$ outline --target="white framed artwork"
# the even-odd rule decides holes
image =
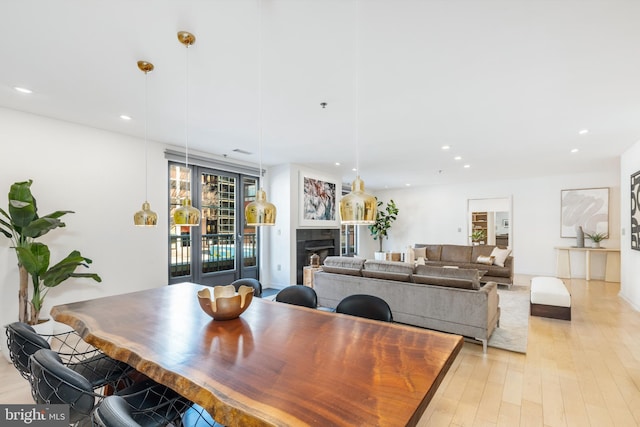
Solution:
[[[299,176],[299,197],[300,203],[299,214],[299,220],[300,226],[315,226],[330,227],[339,225],[338,209],[339,199],[341,188],[339,184],[331,179],[312,173],[300,171]]]

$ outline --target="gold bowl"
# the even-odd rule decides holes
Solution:
[[[198,297],[198,301],[202,309],[215,320],[229,320],[237,318],[248,308],[253,298],[254,287],[240,285],[237,294],[233,285],[228,285],[224,286],[213,286],[213,299],[211,295],[209,288],[204,288],[197,293]]]

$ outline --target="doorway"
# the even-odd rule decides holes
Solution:
[[[197,166],[186,167],[177,163],[169,163],[169,283],[177,283],[187,281],[209,286],[226,285],[239,278],[254,278],[259,280],[259,246],[258,235],[255,227],[247,227],[244,215],[244,207],[255,199],[258,182],[257,177]],[[177,226],[173,221],[173,212],[190,193],[193,206],[201,210],[201,226],[193,227]]]
[[[512,209],[512,197],[499,198],[468,199],[468,234],[470,240],[470,244],[486,244],[512,248],[513,244]],[[473,233],[480,231],[480,235]]]

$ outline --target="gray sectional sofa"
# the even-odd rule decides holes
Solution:
[[[506,256],[503,263],[481,263],[477,261],[490,257],[495,248],[502,249],[501,247],[493,245],[476,245],[472,246],[441,244],[414,244],[416,256],[421,255],[426,251],[424,256],[425,260],[425,265],[440,266],[457,266],[461,268],[472,269],[477,269],[487,271],[481,279],[482,283],[493,281],[500,285],[505,285],[510,288],[513,283],[513,257],[510,255]],[[503,253],[508,253],[511,251],[507,251]]]
[[[321,270],[314,273],[314,286],[320,306],[334,308],[344,298],[353,294],[366,294],[378,296],[386,301],[392,310],[394,321],[440,331],[457,334],[481,341],[486,353],[488,339],[499,324],[500,311],[496,282],[489,282],[482,286],[479,279],[480,275],[478,269],[447,268],[421,265],[415,266],[411,263],[388,261],[366,260],[360,258],[342,257],[327,257]]]

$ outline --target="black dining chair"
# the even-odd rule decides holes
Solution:
[[[262,286],[260,282],[256,279],[252,278],[242,278],[236,280],[231,283],[234,287],[237,292],[241,285],[252,287],[254,290],[254,297],[262,298]]]
[[[302,285],[292,285],[282,289],[276,294],[275,301],[285,303],[301,306],[312,308],[317,308],[317,295],[313,288]]]
[[[124,382],[130,382],[127,376],[133,369],[125,363],[116,360],[109,357],[96,348],[87,343],[74,331],[60,333],[49,335],[39,335],[32,326],[22,322],[15,322],[6,326],[7,343],[11,361],[23,377],[28,380],[30,376],[29,363],[29,357],[40,349],[55,349],[64,365],[84,376],[91,383],[93,390],[108,385],[115,387]]]
[[[40,349],[30,356],[29,364],[31,373],[30,377],[31,391],[35,402],[39,404],[64,404],[69,405],[69,424],[74,425],[80,425],[90,424],[95,407],[100,406],[107,396],[95,393],[90,382],[78,372],[72,370],[63,364],[58,354],[48,349]],[[130,408],[124,413],[123,419],[127,421],[131,419],[141,426],[164,426],[170,423],[178,422],[182,413],[187,410],[192,403],[170,389],[149,379],[145,379],[122,389],[116,390],[113,395],[121,397]],[[110,402],[103,414],[113,410],[122,410],[121,402]]]
[[[392,312],[387,302],[377,296],[362,294],[355,294],[346,297],[340,301],[336,307],[335,312],[371,319],[388,322],[392,322],[393,320]]]
[[[92,414],[92,418],[94,425],[101,427],[143,427],[132,417],[132,408],[123,397],[116,395],[110,395],[105,398],[95,409]],[[187,409],[181,417],[181,427],[224,427],[215,421],[200,405],[194,404]]]

